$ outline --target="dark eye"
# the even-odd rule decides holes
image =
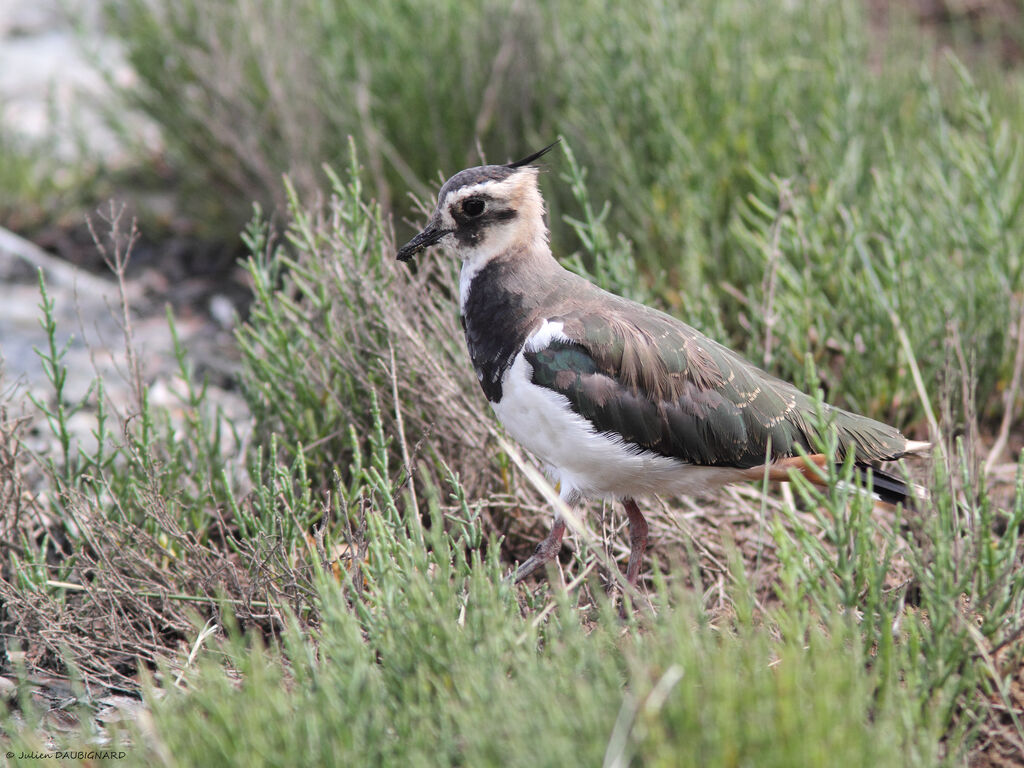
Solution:
[[[471,217],[475,217],[481,215],[485,208],[485,203],[482,199],[473,197],[466,200],[463,204],[462,209],[465,214]]]

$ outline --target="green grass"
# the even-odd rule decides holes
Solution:
[[[977,505],[953,512],[945,495],[936,500],[935,517],[921,522],[913,551],[879,521],[863,498],[851,499],[836,491],[829,500],[800,483],[797,488],[818,516],[809,526],[795,515],[770,521],[781,564],[775,608],[758,607],[742,560],[732,559],[726,613],[703,604],[698,594],[669,588],[656,578],[654,615],[623,623],[597,583],[541,591],[533,607],[504,579],[496,540],[484,541],[478,509],[465,504],[454,476],[441,497],[422,497],[423,522],[396,506],[403,482],[384,473],[389,461],[378,412],[373,408],[378,430],[367,456],[354,444],[353,488],[335,488],[344,510],[365,516],[365,535],[334,570],[316,571],[316,621],[287,616],[284,633],[268,647],[255,635],[242,635],[226,612],[227,639],[203,650],[181,689],[166,682],[179,676],[178,666],[159,665],[160,686],[146,689],[150,719],[114,727],[113,737],[130,739],[126,765],[231,765],[244,753],[253,765],[292,765],[297,758],[319,764],[501,765],[628,764],[712,765],[958,765],[990,694],[998,704],[1020,658],[1019,631],[1023,592],[1018,531],[1024,519],[1024,488],[1019,489],[1006,535],[996,537],[983,491]],[[908,562],[921,591],[914,610],[907,611],[905,591],[884,588],[896,560]],[[32,715],[10,742],[15,751],[41,751]],[[996,669],[990,652],[1007,639],[1014,650]],[[342,530],[328,527],[321,544],[329,552],[343,539]],[[59,748],[74,748],[81,736],[58,736]],[[978,520],[965,528],[960,516]]]
[[[1021,468],[1011,504],[997,507],[960,447],[940,455],[923,508],[895,517],[840,489],[851,468],[835,471],[829,496],[797,481],[795,502],[738,507],[730,519],[758,519],[768,540],[751,556],[727,543],[726,588],[714,588],[693,550],[654,549],[669,567],[653,571],[653,605],[624,623],[604,591],[602,553],[578,539],[576,555],[565,567],[569,588],[551,584],[531,594],[506,582],[500,515],[521,526],[524,513],[467,493],[460,476],[507,486],[524,503],[537,491],[495,450],[476,403],[458,389],[456,421],[431,427],[435,446],[476,430],[477,450],[453,457],[411,441],[431,407],[412,365],[423,343],[441,355],[454,354],[432,324],[452,321],[453,295],[441,289],[453,266],[442,259],[425,259],[414,276],[392,267],[389,229],[353,179],[339,179],[326,212],[294,204],[290,235],[270,249],[257,224],[248,231],[259,303],[242,331],[248,397],[268,442],[254,445],[248,461],[216,452],[218,421],[198,388],[183,399],[188,419],[176,428],[142,398],[140,415],[106,428],[105,454],[90,457],[59,442],[45,469],[60,492],[49,503],[67,519],[58,581],[46,543],[24,538],[29,559],[9,552],[5,568],[20,581],[2,585],[16,615],[29,604],[71,620],[60,650],[68,664],[94,683],[111,677],[77,626],[113,594],[125,618],[162,615],[173,640],[163,653],[146,646],[148,719],[112,728],[115,739],[129,738],[128,764],[231,764],[241,753],[262,766],[305,760],[330,764],[556,764],[817,765],[959,764],[1014,700],[1011,683],[1022,658],[1024,481]],[[26,725],[4,725],[14,749],[44,751],[25,682]],[[463,361],[441,357],[439,388],[473,384]],[[260,592],[240,590],[231,562],[259,562]],[[317,405],[347,427],[340,436],[305,431],[323,422],[305,413]],[[58,438],[72,409],[38,401]],[[62,380],[59,348],[40,353],[58,391]],[[220,617],[223,639],[199,641],[199,627],[209,616]],[[347,285],[356,262],[363,305],[352,315]],[[247,470],[254,492],[240,499],[230,479]],[[619,255],[596,259],[602,280],[613,280]],[[597,217],[583,213],[589,240],[599,244]],[[81,732],[53,737],[67,749],[82,745]],[[756,585],[769,563],[774,575],[767,590]],[[434,298],[409,293],[432,285]],[[44,292],[44,322],[53,325]],[[332,439],[334,462],[322,451]],[[197,662],[184,660],[195,644]]]
[[[25,435],[0,409],[0,498],[25,504],[2,555],[0,630],[28,648],[26,673],[70,668],[87,681],[132,686],[144,675],[150,717],[126,726],[131,764],[345,764],[960,765],[1024,738],[1014,684],[1024,653],[1024,483],[1019,456],[1002,465],[1016,480],[980,473],[978,433],[994,431],[1010,402],[1022,275],[1021,125],[1016,77],[973,77],[952,59],[922,66],[923,43],[897,28],[888,48],[874,48],[859,5],[838,2],[775,4],[700,0],[677,10],[660,3],[466,7],[446,0],[413,0],[384,9],[351,2],[175,3],[109,0],[107,7],[141,79],[127,98],[160,123],[187,202],[216,229],[243,230],[254,302],[237,335],[254,437],[233,431],[197,382],[173,409],[152,406],[139,368],[133,402],[113,408],[100,381],[81,403],[66,402],[61,351],[54,343],[40,355],[54,391],[33,404],[54,437],[52,452],[8,460]],[[476,162],[475,137],[492,160],[523,153],[561,134],[542,180],[562,261],[610,289],[659,304],[811,391],[925,435],[930,414],[941,420],[927,503],[898,515],[843,492],[838,469],[827,497],[796,481],[789,496],[721,496],[656,517],[651,603],[623,622],[605,591],[621,531],[574,538],[551,585],[514,589],[501,578],[548,522],[541,494],[501,449],[460,340],[455,264],[448,253],[425,254],[412,269],[396,264],[390,212],[407,214],[406,190],[427,198],[436,176]],[[3,723],[14,749],[42,747],[28,682],[22,685],[27,724]],[[99,449],[86,453],[68,437],[68,418],[94,413]],[[212,617],[223,632],[201,641],[199,628]],[[57,338],[44,288],[42,324]],[[178,352],[181,379],[193,381],[185,349]],[[85,732],[57,735],[58,744],[81,745]],[[28,493],[40,472],[53,493]]]
[[[51,158],[52,147],[42,142],[32,141],[17,134],[6,126],[0,124],[0,225],[21,232],[35,227],[54,216],[54,209],[61,211],[68,205],[64,199],[69,193],[68,186],[77,181],[73,173],[64,173],[62,179],[56,164]]]
[[[149,695],[152,721],[123,729],[131,740],[126,764],[230,765],[243,753],[255,765],[292,765],[296,759],[327,765],[367,764],[456,765],[672,764],[702,766],[757,765],[932,765],[941,751],[936,738],[948,724],[949,700],[928,670],[915,666],[921,649],[935,641],[926,623],[907,617],[910,641],[871,648],[853,614],[835,609],[829,582],[806,582],[808,591],[821,593],[823,612],[809,611],[800,597],[768,615],[755,611],[740,562],[734,563],[734,618],[715,621],[694,596],[659,588],[657,615],[641,624],[623,623],[599,589],[595,601],[577,605],[578,593],[551,592],[552,603],[542,612],[525,611],[503,575],[494,540],[481,555],[479,522],[465,504],[454,509],[463,522],[447,534],[438,503],[425,505],[427,529],[392,504],[399,490],[393,481],[370,471],[387,463],[385,448],[379,444],[361,472],[360,498],[368,515],[365,558],[347,564],[339,582],[321,575],[318,588],[319,621],[314,632],[294,620],[271,649],[228,625],[228,639],[202,655],[185,691],[170,687],[165,696]],[[800,582],[807,576],[801,557],[785,563],[784,584]],[[30,728],[17,737],[17,750],[33,748]],[[862,620],[871,625],[892,619],[886,614]],[[163,681],[176,676],[176,670],[163,668]]]
[[[564,605],[540,632],[523,619],[508,587],[500,587],[497,563],[457,567],[449,574],[445,558],[430,556],[442,576],[431,579],[403,568],[401,601],[370,596],[367,617],[361,621],[350,612],[333,585],[327,587],[319,658],[312,660],[307,639],[296,634],[286,640],[281,655],[235,641],[230,646],[246,682],[236,689],[212,662],[197,675],[197,694],[174,696],[159,705],[160,742],[179,764],[229,764],[240,747],[259,765],[283,765],[296,756],[319,764],[500,765],[631,764],[718,766],[755,763],[763,766],[927,764],[926,729],[910,733],[901,719],[902,692],[880,705],[874,697],[879,675],[865,672],[853,629],[841,624],[776,644],[750,626],[722,634],[709,627],[686,601],[642,633],[621,633],[612,612],[606,610],[590,633],[580,630],[581,615]],[[140,765],[160,753],[155,750],[135,755]],[[295,728],[275,727],[287,717]]]
[[[58,118],[39,135],[28,135],[4,121],[5,104],[0,104],[0,225],[24,237],[29,237],[58,228],[69,228],[80,224],[84,212],[92,209],[111,195],[116,183],[112,172],[88,145],[81,134],[58,136]]]
[[[610,202],[607,231],[630,242],[636,267],[620,280],[771,366],[780,376],[822,386],[841,403],[911,427],[925,424],[884,306],[903,316],[926,381],[943,375],[947,326],[955,323],[963,349],[976,349],[978,408],[992,417],[1013,362],[1005,331],[1019,304],[1013,293],[1021,281],[1020,129],[1024,124],[1018,75],[984,76],[990,87],[981,91],[953,64],[920,65],[930,48],[894,10],[885,42],[869,30],[861,3],[832,0],[783,4],[703,0],[678,7],[653,1],[624,5],[592,0],[531,6],[486,5],[470,13],[452,0],[410,0],[381,10],[342,0],[328,2],[154,5],[140,0],[106,0],[112,28],[123,40],[141,81],[124,97],[164,127],[169,164],[183,175],[181,203],[209,225],[236,231],[249,216],[249,200],[285,207],[279,173],[285,170],[303,200],[321,185],[321,163],[343,164],[350,135],[361,147],[368,194],[401,220],[411,214],[406,191],[429,197],[431,181],[478,162],[477,142],[490,160],[503,161],[563,135],[588,171],[588,191],[596,203]],[[555,251],[567,259],[582,242],[563,216],[578,216],[577,200],[559,177],[567,167],[555,156],[543,186],[553,211]],[[803,381],[805,357],[812,357],[823,380]]]

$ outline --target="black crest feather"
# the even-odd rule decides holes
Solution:
[[[544,155],[557,145],[561,139],[559,138],[554,142],[540,150],[518,161],[512,163],[508,163],[505,167],[511,169],[517,169],[526,166],[530,164]]]

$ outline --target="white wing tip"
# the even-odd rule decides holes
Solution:
[[[908,440],[905,447],[905,454],[914,455],[928,455],[932,450],[933,446],[932,442]]]

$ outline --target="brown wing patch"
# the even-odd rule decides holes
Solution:
[[[683,337],[683,348],[687,363],[687,374],[696,386],[702,389],[711,389],[721,387],[725,381],[722,370],[716,363],[707,350],[693,337],[688,335]],[[667,332],[666,337],[671,336]]]
[[[577,374],[572,371],[564,370],[557,373],[554,378],[554,385],[557,389],[564,390],[573,386],[576,382],[577,378]]]
[[[670,327],[662,323],[648,323],[645,327],[616,314],[605,314],[596,318],[584,316],[556,318],[565,323],[567,333],[571,338],[586,339],[586,346],[598,366],[635,394],[643,393],[653,401],[677,401],[695,387],[700,390],[716,389],[726,381],[721,370],[707,350],[692,334],[679,334],[679,326]]]

